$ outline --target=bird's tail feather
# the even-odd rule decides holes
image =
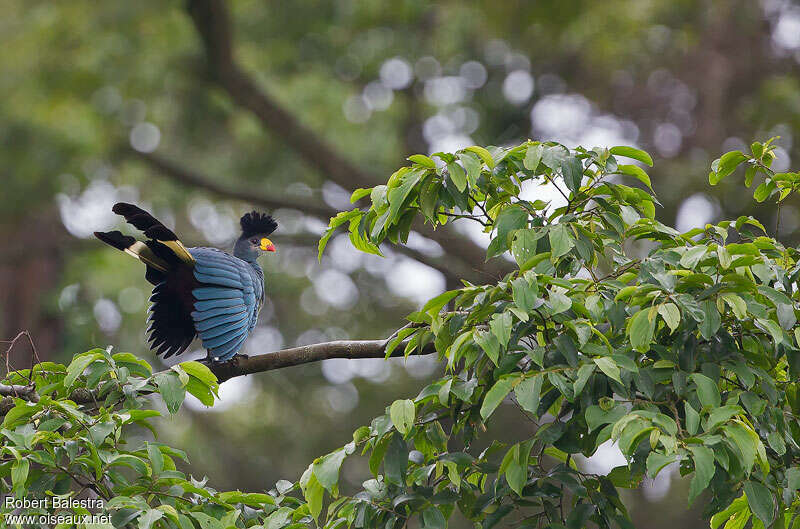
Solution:
[[[134,237],[125,235],[118,231],[112,231],[108,232],[94,232],[94,235],[103,242],[138,259],[147,265],[154,268],[159,271],[164,272],[168,271],[170,267],[168,263],[158,256],[144,243],[135,239]]]
[[[149,213],[135,205],[123,202],[119,202],[113,206],[112,211],[124,217],[127,222],[141,231],[150,239],[159,243],[167,247],[167,249],[183,262],[193,264],[194,259],[185,247],[178,239],[174,232],[169,229]]]

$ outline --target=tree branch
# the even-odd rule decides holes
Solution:
[[[284,196],[278,197],[243,189],[238,189],[221,184],[213,179],[180,165],[164,157],[154,153],[145,153],[130,149],[126,149],[127,153],[144,161],[162,174],[173,180],[192,187],[202,189],[218,195],[264,207],[268,209],[289,208],[299,210],[310,215],[316,216],[325,221],[337,214],[337,210],[325,204],[312,200],[298,199]]]
[[[35,386],[12,385],[0,384],[0,395],[10,397],[18,397],[31,402],[39,402],[39,396],[36,390]]]
[[[238,356],[228,362],[209,364],[211,370],[221,382],[240,376],[268,371],[330,359],[348,359],[385,358],[386,340],[339,340],[302,346],[248,357]],[[430,342],[419,351],[414,351],[414,355],[427,355],[435,352],[434,343]],[[404,341],[391,353],[393,357],[403,356],[405,345]]]
[[[132,149],[126,149],[127,153],[145,162],[165,176],[177,182],[213,193],[230,199],[239,200],[270,209],[285,208],[296,209],[327,223],[329,218],[338,214],[337,210],[323,203],[316,203],[312,201],[303,201],[287,197],[276,198],[268,195],[256,193],[251,190],[238,189],[221,184],[209,177],[182,166],[157,154],[139,152]],[[449,257],[434,257],[404,245],[392,246],[393,251],[407,256],[441,272],[447,279],[449,284],[460,285],[460,278],[466,278],[476,274],[476,270],[464,261]],[[313,245],[319,240],[315,236]]]
[[[347,189],[372,187],[378,180],[344,158],[334,148],[301,122],[257,85],[255,81],[239,67],[233,55],[232,32],[229,14],[223,0],[189,0],[188,11],[201,38],[211,79],[227,92],[234,102],[253,113],[261,122],[265,129],[271,131],[280,137],[306,161],[335,183]],[[435,231],[427,225],[418,229],[422,235],[438,242],[450,256],[458,258],[477,270],[464,278],[479,282],[499,278],[513,269],[510,264],[498,259],[485,263],[485,250],[447,227]]]
[[[251,356],[238,355],[228,362],[214,363],[204,362],[215,375],[220,383],[241,376],[274,370],[331,359],[347,359],[384,358],[387,340],[340,340],[329,342],[319,343]],[[33,386],[6,385],[0,384],[0,396],[17,397],[36,403],[39,397]],[[70,399],[77,404],[91,404],[103,400],[94,391],[79,387],[71,393]],[[415,356],[432,354],[436,352],[433,341],[410,353]],[[393,351],[390,357],[402,357],[408,340],[401,342]],[[0,415],[4,415],[13,405],[13,401],[4,399],[0,404]],[[170,372],[168,368],[165,372]]]

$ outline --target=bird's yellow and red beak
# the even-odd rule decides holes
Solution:
[[[260,247],[261,250],[269,252],[276,252],[276,248],[275,246],[270,239],[266,238],[262,238],[261,240]]]

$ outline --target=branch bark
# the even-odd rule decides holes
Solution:
[[[232,29],[228,11],[223,0],[189,0],[188,11],[201,38],[211,79],[229,94],[233,101],[256,116],[265,128],[279,136],[308,163],[345,189],[366,188],[374,186],[378,180],[350,162],[313,131],[301,123],[295,115],[285,109],[255,82],[236,62],[233,51]],[[457,258],[476,270],[463,278],[477,282],[484,282],[489,278],[499,278],[513,269],[509,264],[498,259],[485,263],[485,250],[447,227],[435,231],[427,225],[419,229],[422,235],[438,242],[450,256]]]
[[[35,386],[12,385],[0,384],[0,395],[8,397],[17,397],[32,402],[39,402],[39,396],[36,390]]]
[[[385,352],[386,340],[339,340],[302,346],[248,357],[238,356],[229,362],[210,364],[209,367],[221,382],[240,376],[268,371],[330,359],[347,359],[384,358]],[[432,341],[431,342],[423,347],[421,351],[416,351],[414,355],[426,355],[436,352]],[[392,353],[392,357],[403,356],[405,343],[401,343]]]

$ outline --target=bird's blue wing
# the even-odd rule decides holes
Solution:
[[[255,324],[259,306],[258,299],[263,288],[245,262],[222,252],[205,249],[193,249],[192,255],[195,259],[194,276],[199,284],[192,292],[195,299],[194,310],[191,314],[196,329],[204,346],[212,357],[221,361],[228,360],[238,352]]]

